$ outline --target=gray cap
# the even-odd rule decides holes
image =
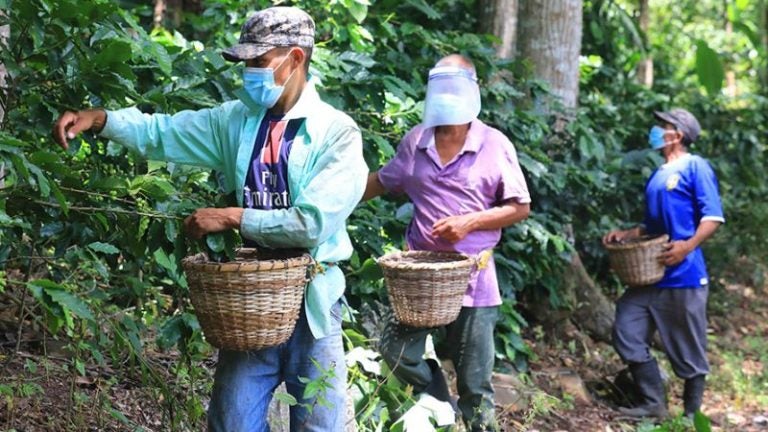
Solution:
[[[271,7],[257,12],[248,18],[242,28],[238,44],[222,51],[223,58],[230,61],[239,61],[256,58],[276,47],[288,47],[295,46],[309,48],[314,47],[315,25],[311,17],[301,9],[294,7]]]
[[[698,121],[693,114],[686,110],[681,108],[675,108],[665,112],[655,111],[654,114],[655,118],[661,121],[672,124],[678,130],[684,133],[683,143],[688,144],[693,142],[698,138],[701,131],[701,127]]]

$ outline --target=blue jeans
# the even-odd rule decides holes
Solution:
[[[208,427],[210,432],[269,432],[267,420],[268,407],[277,386],[285,380],[287,391],[299,402],[290,408],[290,431],[335,432],[344,430],[346,403],[346,369],[341,332],[341,302],[333,306],[331,313],[336,320],[337,325],[332,334],[321,339],[315,339],[310,331],[303,308],[293,333],[288,341],[278,346],[250,352],[220,350],[208,415]],[[327,381],[331,386],[314,398],[304,399],[303,394],[307,384],[301,382],[300,378],[315,380],[329,369],[334,369],[334,377]],[[320,368],[314,363],[313,359],[319,364]]]

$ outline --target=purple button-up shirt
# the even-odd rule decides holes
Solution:
[[[446,251],[477,255],[494,247],[501,238],[501,229],[473,231],[456,244],[431,235],[433,224],[444,217],[459,215],[486,210],[510,200],[520,203],[530,203],[530,197],[524,177],[520,168],[514,146],[502,133],[478,120],[473,120],[462,150],[443,167],[435,146],[434,129],[418,125],[405,136],[398,147],[395,157],[377,173],[380,181],[390,193],[406,193],[414,204],[414,214],[408,228],[406,237],[409,248],[413,250]],[[464,306],[477,307],[500,305],[501,301],[494,262],[491,257],[486,268],[473,270],[463,302]]]

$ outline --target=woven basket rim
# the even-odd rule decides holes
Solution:
[[[655,245],[668,242],[669,238],[668,234],[663,234],[646,240],[638,241],[631,241],[627,243],[609,243],[605,244],[605,248],[610,251],[627,250],[637,249],[640,248],[644,248]]]
[[[197,254],[186,257],[182,259],[182,267],[186,270],[192,270],[200,272],[210,272],[215,273],[249,271],[277,270],[310,265],[314,261],[310,254],[305,252],[298,256],[284,259],[267,259],[263,260],[243,258],[236,261],[220,263],[210,261],[207,254],[201,252]],[[251,254],[255,254],[256,249],[252,248],[238,248],[235,253],[244,255]]]
[[[455,269],[474,266],[475,259],[467,255],[456,252],[413,251],[398,251],[386,254],[375,260],[379,265],[386,268],[401,270],[442,270]],[[406,257],[427,257],[429,256],[448,258],[454,259],[450,262],[426,263],[416,263],[404,262],[399,259]]]

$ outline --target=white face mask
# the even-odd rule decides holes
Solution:
[[[423,123],[427,128],[442,125],[455,125],[466,124],[476,119],[481,109],[480,91],[475,74],[467,69],[454,66],[439,66],[430,70],[429,74],[423,119]]]

